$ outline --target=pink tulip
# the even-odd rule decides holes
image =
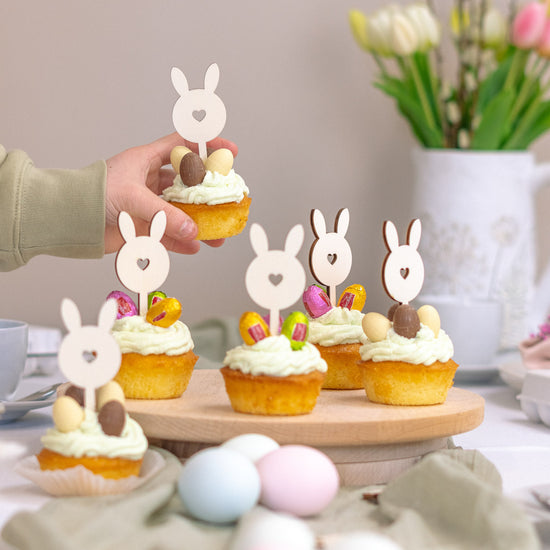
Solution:
[[[546,58],[550,58],[550,19],[546,19],[545,23],[541,37],[537,46],[537,51],[541,56]]]
[[[546,18],[546,5],[539,2],[530,2],[525,7],[520,10],[514,20],[512,30],[512,41],[514,45],[521,49],[528,49],[535,48],[538,44],[544,29]]]

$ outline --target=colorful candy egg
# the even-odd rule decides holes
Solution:
[[[365,289],[362,285],[358,284],[354,284],[349,286],[345,289],[340,297],[337,305],[341,307],[346,308],[350,310],[353,309],[361,311],[364,306],[366,299],[366,293]]]
[[[303,292],[303,300],[304,306],[308,314],[313,318],[319,317],[332,309],[332,305],[326,292],[317,285],[311,285]]]
[[[293,350],[299,350],[305,345],[309,332],[309,321],[305,314],[299,311],[297,311],[292,313],[287,317],[282,326],[281,333],[289,339]]]
[[[161,291],[153,291],[148,294],[148,308],[149,308],[154,304],[166,298],[167,297],[165,293]]]
[[[117,319],[128,316],[132,316],[137,315],[137,308],[132,298],[125,293],[121,291],[112,291],[107,297],[106,299],[116,299],[118,306],[117,315]]]
[[[433,331],[436,338],[438,337],[441,326],[441,322],[439,314],[435,307],[428,305],[424,305],[419,308],[417,312],[420,323],[421,323],[427,326]]]
[[[363,317],[362,324],[363,330],[368,339],[372,342],[378,342],[385,339],[388,331],[391,327],[391,323],[388,318],[377,312],[369,312]]]
[[[167,328],[174,324],[178,320],[181,315],[182,309],[181,303],[175,298],[165,298],[152,305],[147,312],[146,317],[146,321],[156,326]]]
[[[58,398],[53,405],[52,410],[52,415],[55,426],[57,430],[63,433],[67,433],[78,429],[84,419],[84,410],[74,398],[64,395]]]
[[[270,336],[270,331],[268,325],[259,313],[249,311],[242,314],[239,323],[239,331],[244,342],[248,345],[253,345],[266,337]]]

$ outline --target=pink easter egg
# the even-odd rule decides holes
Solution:
[[[310,447],[299,445],[286,445],[267,454],[256,463],[260,476],[262,488],[260,499],[261,504],[273,510],[292,514],[301,517],[316,515],[329,505],[338,492],[339,486],[339,475],[334,464],[325,454],[318,450]]]
[[[313,318],[317,318],[331,310],[332,306],[329,297],[325,291],[316,285],[311,285],[303,292],[303,300],[304,306],[308,314]]]

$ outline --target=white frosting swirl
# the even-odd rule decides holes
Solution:
[[[241,176],[231,169],[228,175],[223,175],[217,172],[207,171],[202,183],[194,186],[188,187],[184,185],[179,175],[176,176],[172,186],[167,188],[163,192],[163,197],[165,200],[190,204],[201,204],[214,205],[232,202],[241,202],[245,196],[249,194],[249,190]]]
[[[310,318],[308,341],[325,347],[342,344],[367,343],[367,338],[362,328],[362,320],[364,315],[361,311],[357,310],[339,307],[333,307],[330,311],[316,318]]]
[[[183,354],[195,347],[188,327],[179,320],[167,328],[156,326],[146,321],[144,317],[136,315],[121,318],[116,320],[113,326],[112,333],[118,343],[122,353],[137,353],[142,355],[159,354],[165,354],[170,356]]]
[[[322,359],[317,349],[312,344],[306,343],[300,350],[292,350],[290,340],[284,335],[266,337],[251,346],[244,344],[228,351],[224,360],[224,364],[232,369],[239,370],[246,374],[275,376],[280,377],[309,373],[315,370],[326,373],[327,367],[326,362]]]
[[[79,458],[83,456],[93,457],[102,456],[112,458],[124,458],[132,460],[139,460],[144,456],[148,443],[140,425],[126,414],[126,422],[121,436],[111,436],[104,433],[97,419],[97,413],[85,408],[85,417],[80,427],[76,430],[64,433],[54,428],[48,429],[41,439],[43,446],[47,449],[63,455]]]
[[[400,361],[412,364],[418,364],[430,365],[437,361],[445,363],[453,356],[454,350],[452,342],[448,335],[441,328],[437,338],[429,327],[422,324],[415,338],[406,338],[396,333],[393,328],[390,328],[385,339],[377,342],[368,342],[360,348],[360,354],[363,361],[371,360],[375,362],[388,361]]]

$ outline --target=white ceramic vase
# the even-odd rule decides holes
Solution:
[[[460,300],[483,299],[494,299],[502,304],[501,349],[512,348],[543,321],[550,304],[550,271],[546,270],[538,285],[535,280],[536,258],[534,199],[536,191],[550,180],[550,164],[537,165],[533,155],[528,152],[474,152],[458,150],[434,150],[418,149],[413,152],[414,176],[414,190],[412,204],[412,216],[422,220],[422,238],[420,250],[425,264],[425,281],[422,294],[453,296]]]

